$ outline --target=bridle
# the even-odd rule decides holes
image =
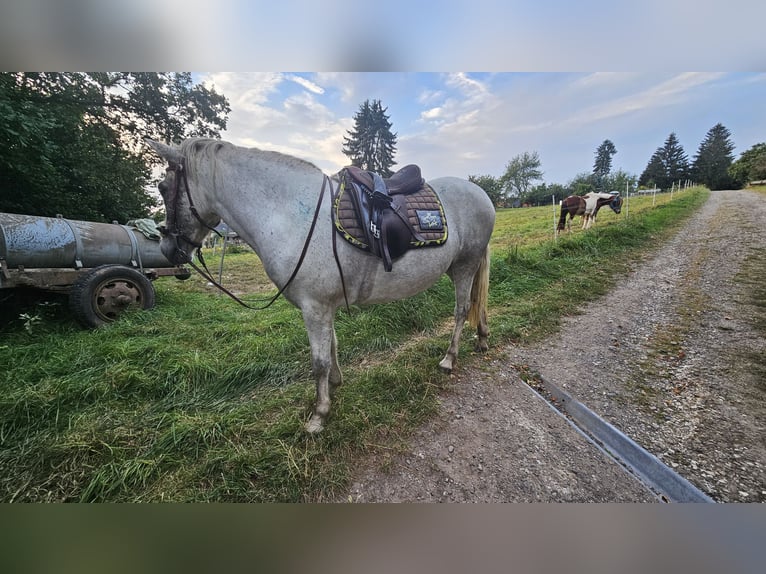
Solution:
[[[195,207],[188,184],[187,171],[184,166],[184,157],[179,163],[171,163],[167,170],[173,170],[175,174],[173,189],[166,192],[167,196],[166,200],[167,215],[166,220],[170,227],[164,225],[158,226],[160,234],[173,240],[176,252],[180,253],[185,262],[209,282],[244,307],[255,310],[261,310],[270,306],[279,298],[292,282],[297,275],[307,253],[309,244],[314,232],[326,187],[330,186],[330,195],[333,195],[332,183],[329,177],[324,175],[321,189],[310,228],[297,264],[288,280],[272,298],[259,301],[267,301],[264,306],[254,307],[246,303],[220,284],[212,275],[205,262],[202,251],[202,244],[193,240],[179,231],[178,220],[179,173],[183,181],[184,187],[190,210],[194,216],[204,227],[222,237],[221,233],[204,221]],[[346,307],[349,308],[344,278],[336,250],[335,241],[335,235],[333,232],[333,252],[341,277]],[[181,248],[179,240],[183,240],[196,249],[196,255],[202,267],[196,265],[193,261],[193,257]]]
[[[173,240],[176,252],[181,254],[186,263],[192,264],[192,256],[182,249],[179,242],[180,239],[197,249],[197,256],[201,256],[202,244],[181,233],[178,225],[179,197],[179,181],[182,177],[190,211],[194,216],[204,227],[222,237],[216,229],[205,222],[199,214],[192,199],[188,183],[187,172],[184,166],[184,158],[178,163],[172,164],[167,168],[175,173],[173,189],[167,191],[166,205],[168,213],[166,219],[169,227],[162,225],[158,226],[160,234]]]

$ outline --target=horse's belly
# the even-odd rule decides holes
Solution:
[[[449,262],[440,257],[434,257],[440,248],[423,248],[414,252],[409,252],[402,257],[394,261],[392,272],[385,272],[381,262],[377,261],[374,271],[368,274],[364,279],[357,281],[354,290],[356,294],[355,303],[366,304],[385,303],[410,297],[422,292],[435,284],[449,267]],[[431,257],[427,256],[430,251]]]

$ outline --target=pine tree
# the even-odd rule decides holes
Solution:
[[[607,177],[611,170],[612,164],[612,156],[617,153],[616,148],[611,140],[607,139],[596,149],[596,157],[593,169],[593,174],[599,187],[603,186],[603,180]]]
[[[638,179],[638,185],[645,187],[660,188],[661,190],[667,178],[665,176],[665,166],[662,160],[661,152],[662,148],[658,148],[652,155],[644,171]]]
[[[662,158],[665,165],[665,174],[671,183],[675,181],[683,180],[689,177],[689,160],[683,147],[676,136],[675,132],[671,132],[662,149]]]
[[[639,180],[639,185],[649,186],[653,185],[661,189],[670,188],[673,182],[688,179],[690,171],[688,158],[675,133],[670,133],[663,146],[656,150]]]
[[[376,172],[385,178],[393,174],[391,166],[395,164],[394,157],[396,150],[397,135],[391,132],[392,125],[386,113],[387,109],[382,107],[380,100],[365,100],[354,117],[355,123],[353,130],[348,130],[348,137],[344,137],[343,153],[350,158],[353,165],[369,171]]]
[[[731,134],[727,128],[719,123],[708,131],[705,138],[701,144],[694,159],[692,168],[693,178],[698,182],[703,184],[712,190],[730,189],[735,184],[727,171],[734,159],[733,152],[735,146],[730,140]]]

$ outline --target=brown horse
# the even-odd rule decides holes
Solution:
[[[564,199],[561,204],[561,213],[557,228],[557,234],[565,229],[565,222],[567,227],[571,232],[571,222],[574,217],[578,215],[583,215],[583,229],[589,229],[595,221],[598,210],[604,205],[608,205],[615,213],[620,214],[622,203],[622,199],[619,195],[615,195],[608,193],[598,193],[592,192],[581,196],[572,195]],[[569,221],[566,220],[569,214]]]

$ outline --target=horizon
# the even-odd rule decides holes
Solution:
[[[622,170],[638,178],[653,155],[674,132],[691,163],[708,131],[719,122],[731,132],[735,160],[753,145],[766,141],[766,115],[762,110],[766,95],[766,74],[709,72],[660,73],[632,72],[621,73],[495,72],[474,73],[360,72],[326,73],[194,73],[195,80],[227,96],[231,106],[227,127],[220,136],[237,145],[283,152],[312,162],[324,171],[332,174],[351,162],[342,152],[342,139],[354,125],[353,118],[364,100],[381,100],[397,137],[395,165],[419,164],[427,180],[440,176],[501,175],[510,159],[525,152],[538,152],[545,184],[566,184],[579,174],[592,172],[597,147],[608,138],[618,150],[612,158],[612,171]]]

